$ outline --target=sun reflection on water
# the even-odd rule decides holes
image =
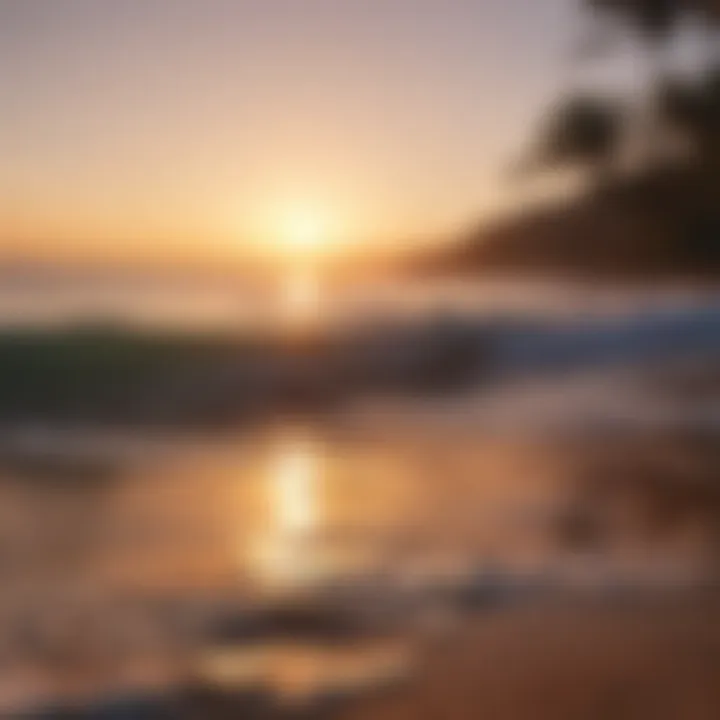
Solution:
[[[264,482],[268,511],[267,523],[258,534],[254,544],[253,561],[254,571],[259,581],[267,587],[295,587],[310,583],[318,577],[321,572],[320,562],[315,551],[317,536],[321,523],[322,501],[322,451],[317,445],[306,439],[294,439],[280,444],[271,459]]]
[[[284,534],[304,535],[314,529],[317,523],[317,489],[319,459],[315,450],[310,443],[302,442],[290,446],[281,452],[273,467],[273,491],[277,515],[278,529]]]
[[[321,309],[320,281],[316,273],[307,269],[298,269],[289,273],[284,279],[280,293],[280,306],[281,322],[288,328],[292,330],[302,329],[315,325],[319,320]]]

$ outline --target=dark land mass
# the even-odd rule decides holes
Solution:
[[[633,178],[613,182],[578,198],[522,213],[470,231],[462,240],[451,248],[431,253],[410,265],[422,274],[482,274],[566,275],[588,279],[714,279],[720,275],[720,183],[717,175],[698,168],[671,167]]]

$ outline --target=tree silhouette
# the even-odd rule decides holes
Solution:
[[[599,184],[603,184],[611,175],[618,148],[622,127],[622,111],[617,103],[609,99],[588,95],[578,95],[567,97],[552,111],[541,134],[537,149],[533,156],[534,167],[545,168],[573,167],[583,169]]]
[[[715,37],[720,23],[720,0],[583,0],[597,14],[611,17],[626,25],[639,35],[648,47],[652,50],[655,60],[656,79],[662,74],[663,53],[673,35],[683,21],[692,18],[699,20],[705,25],[710,37],[710,52],[708,60],[714,64]]]
[[[587,0],[591,8],[599,12],[606,13],[616,16],[627,23],[648,41],[653,44],[665,42],[674,30],[682,15],[686,5],[682,0]]]
[[[658,108],[662,121],[676,131],[682,134],[685,140],[689,142],[697,158],[704,162],[715,162],[720,154],[720,67],[705,73],[701,78],[688,81],[669,81],[663,86],[659,99]]]
[[[668,125],[681,130],[702,151],[706,150],[708,133],[707,122],[712,118],[706,100],[707,90],[680,85],[671,79],[666,63],[668,49],[680,25],[691,18],[701,22],[705,34],[709,40],[708,63],[712,68],[715,63],[714,55],[720,42],[717,36],[720,25],[720,0],[584,0],[585,4],[601,18],[609,18],[632,30],[642,41],[652,56],[654,81],[650,96],[635,109],[640,121],[641,132],[636,139],[640,147],[645,146],[641,154],[647,166],[663,159],[663,143],[666,138],[664,132]]]

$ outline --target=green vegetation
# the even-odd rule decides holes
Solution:
[[[13,330],[0,334],[0,420],[57,420],[165,423],[222,421],[240,410],[239,399],[249,394],[253,371],[260,363],[263,340],[250,341],[231,336],[173,333],[148,333],[122,328],[79,327],[73,328]]]

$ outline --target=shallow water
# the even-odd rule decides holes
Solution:
[[[145,689],[163,692],[192,683],[266,692],[291,704],[323,695],[361,693],[411,676],[428,640],[465,625],[468,614],[549,595],[675,590],[716,581],[720,554],[720,507],[716,357],[718,316],[715,296],[682,290],[635,294],[564,287],[471,289],[459,286],[415,293],[390,287],[377,295],[349,297],[334,307],[340,316],[387,318],[387,309],[414,317],[448,308],[490,319],[562,318],[564,326],[535,336],[524,326],[499,338],[505,367],[520,368],[514,380],[436,399],[372,397],[317,417],[207,436],[124,434],[52,427],[5,428],[0,439],[0,714],[32,706]],[[237,290],[225,288],[217,305],[194,305],[197,315],[178,313],[189,324],[236,318]],[[561,373],[525,377],[521,370],[558,362]],[[13,311],[0,294],[0,318],[12,319]],[[164,323],[164,301],[150,307]],[[75,297],[71,312],[93,304]],[[37,319],[44,322],[48,306],[39,302]],[[605,351],[613,361],[593,366]],[[138,320],[124,304],[120,316]],[[571,375],[563,364],[568,358],[577,366]],[[639,320],[626,321],[629,308]]]
[[[20,688],[28,687],[26,698],[88,696],[120,688],[168,686],[186,681],[188,671],[213,682],[270,685],[281,695],[307,697],[336,684],[364,686],[405,672],[412,664],[415,639],[455,621],[465,610],[540,593],[634,586],[675,587],[707,580],[716,565],[717,491],[706,482],[717,470],[717,455],[681,440],[638,433],[621,439],[492,432],[464,421],[461,428],[441,422],[428,404],[426,421],[419,423],[417,406],[408,414],[341,414],[321,422],[283,425],[211,441],[186,437],[148,443],[88,439],[84,446],[96,449],[86,473],[87,453],[47,454],[45,464],[6,465],[0,484],[1,569],[3,585],[0,657],[12,692],[0,693],[2,704],[19,701]],[[654,484],[658,468],[681,468],[675,480]],[[295,668],[310,674],[298,679]]]
[[[260,282],[235,277],[211,278],[182,274],[178,276],[70,270],[11,272],[0,273],[0,325],[65,323],[109,321],[124,324],[190,328],[255,329],[299,314],[302,320],[302,305],[310,303],[316,321],[329,325],[447,313],[471,314],[483,318],[590,318],[634,312],[717,305],[720,289],[715,285],[682,284],[592,283],[550,279],[495,278],[475,279],[411,279],[383,278],[338,284],[320,276],[290,273]],[[299,307],[291,307],[299,296]]]

